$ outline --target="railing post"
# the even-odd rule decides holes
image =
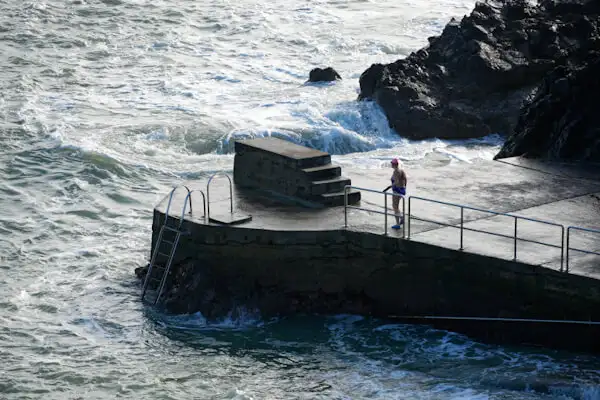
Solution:
[[[347,196],[348,192],[348,186],[345,186],[344,189],[344,218],[345,226],[346,230],[348,227],[347,208],[348,204],[348,200]]]
[[[207,185],[206,198],[207,201],[206,206],[206,216],[209,221],[210,221],[210,189],[209,187],[211,178],[209,178],[209,181]]]
[[[561,225],[561,256],[560,271],[563,272],[564,254],[565,235],[564,226]]]
[[[384,196],[384,213],[385,211],[384,218],[384,233],[387,237],[388,233],[388,207],[387,202],[388,196],[386,192],[383,192]]]
[[[566,273],[570,272],[569,271],[569,257],[570,239],[570,230],[571,228],[570,225],[567,229],[567,234],[566,253]]]
[[[406,238],[406,220],[407,220],[405,211],[405,198],[403,195],[402,200],[402,210],[403,226],[403,238]]]
[[[464,247],[463,246],[463,238],[464,212],[464,207],[461,206],[460,210],[461,210],[460,229],[460,250],[462,251]]]
[[[209,222],[207,211],[206,197],[203,191],[200,191],[201,195],[202,193],[203,202],[203,206],[204,220],[205,224],[208,224]]]
[[[232,215],[234,211],[233,200],[233,187],[231,179],[229,176],[230,175],[225,175],[227,178],[229,182],[230,200],[230,212]]]
[[[518,219],[515,215],[514,220],[514,256],[513,261],[516,261],[517,259],[517,223]]]
[[[193,190],[190,191],[190,190],[187,185],[183,185],[186,189],[188,193],[189,198],[190,214],[194,213],[193,212],[192,206],[192,202],[191,193]]]
[[[410,240],[411,228],[411,201],[412,197],[409,197],[408,206],[408,230],[407,239]]]

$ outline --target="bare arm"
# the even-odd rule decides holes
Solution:
[[[400,173],[400,179],[401,185],[402,187],[406,187],[408,182],[407,176],[404,170],[401,170]]]

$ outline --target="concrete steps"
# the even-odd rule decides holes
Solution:
[[[302,170],[310,180],[323,180],[341,176],[341,167],[330,163],[324,165],[315,167],[307,168],[302,169]]]
[[[330,179],[317,181],[311,181],[311,195],[318,195],[335,192],[339,192],[343,191],[345,186],[351,185],[351,180],[344,177],[341,176]]]
[[[327,153],[296,144],[285,140],[270,137],[247,140],[235,141],[236,155],[234,161],[234,181],[239,186],[273,191],[289,196],[329,206],[344,204],[344,187],[351,184],[351,180],[341,175],[341,167],[331,163],[331,156]],[[354,190],[349,196],[348,200],[349,204],[354,204],[360,201],[360,192]]]
[[[331,207],[336,206],[344,206],[344,191],[339,192],[327,193],[320,195],[321,201],[323,204]],[[348,192],[348,204],[355,204],[359,202],[361,198],[361,192],[355,189],[350,189]]]

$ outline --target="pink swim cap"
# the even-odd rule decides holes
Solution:
[[[393,158],[391,162],[391,164],[396,165],[400,164],[399,163],[398,159],[397,158]]]

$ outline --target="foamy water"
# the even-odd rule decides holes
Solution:
[[[303,317],[264,321],[255,310],[235,310],[221,321],[207,321],[202,315],[166,316],[142,305],[133,269],[148,262],[152,208],[172,186],[186,180],[202,183],[212,171],[231,171],[233,139],[273,135],[331,152],[338,163],[359,168],[382,168],[393,155],[415,169],[432,158],[454,163],[474,163],[494,156],[502,142],[498,135],[469,141],[410,141],[390,130],[381,110],[374,103],[357,103],[358,77],[372,63],[394,61],[425,45],[427,37],[439,33],[450,18],[470,12],[473,1],[316,1],[301,3],[284,0],[261,2],[248,0],[203,2],[122,0],[32,1],[0,0],[0,177],[0,399],[176,398],[249,399],[273,398],[478,399],[599,399],[599,359],[550,351],[484,345],[452,333],[353,316]],[[345,79],[333,84],[305,84],[309,70],[332,65]]]

